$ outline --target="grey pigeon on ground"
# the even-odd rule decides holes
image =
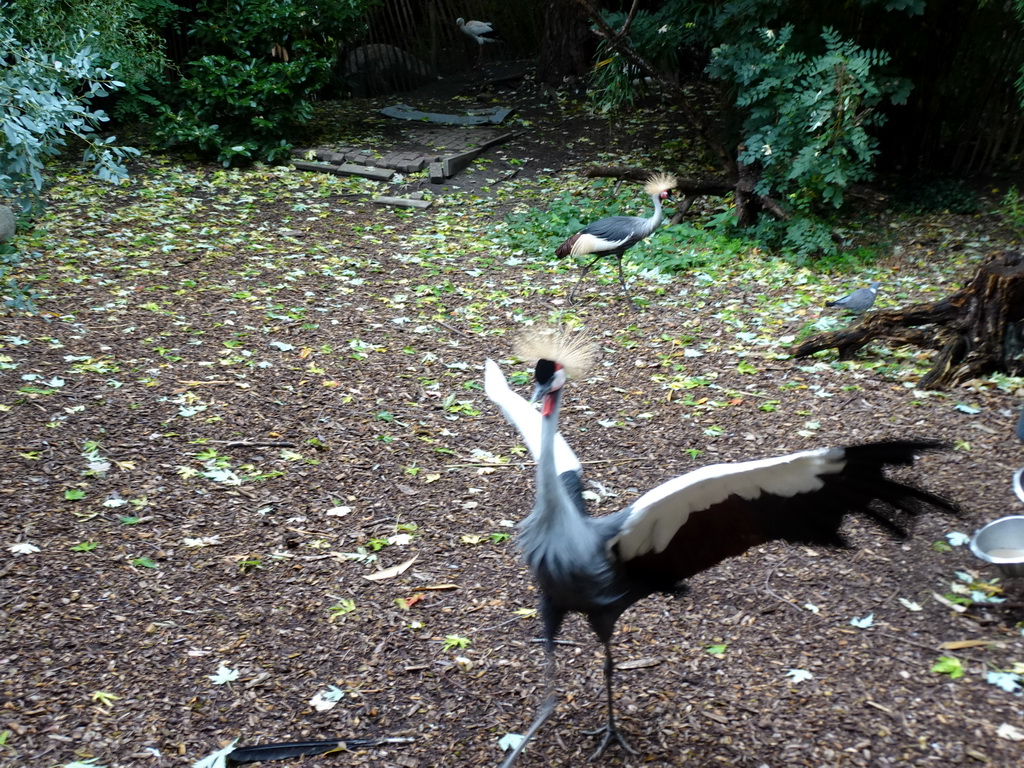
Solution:
[[[881,284],[880,282],[872,282],[869,287],[857,289],[845,297],[825,303],[825,307],[837,307],[854,314],[860,314],[870,309],[874,302]]]

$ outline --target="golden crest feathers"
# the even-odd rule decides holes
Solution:
[[[571,333],[568,329],[547,325],[537,325],[526,329],[516,336],[514,349],[517,356],[534,361],[543,359],[552,361],[562,366],[568,378],[579,378],[589,370],[593,363],[596,350],[591,338],[583,332]]]
[[[670,190],[676,187],[677,183],[677,179],[673,174],[659,173],[652,175],[644,187],[645,192],[650,195],[656,195]]]

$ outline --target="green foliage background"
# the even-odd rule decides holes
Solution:
[[[276,161],[286,158],[291,148],[287,138],[289,130],[309,120],[313,112],[312,95],[328,81],[341,41],[359,30],[359,21],[373,0],[200,0],[194,13],[183,13],[179,18],[192,42],[188,58],[167,102],[159,108],[158,134],[168,145],[189,145],[214,156],[225,165],[253,160]]]
[[[1016,82],[1018,108],[1024,103],[1024,0],[1014,0],[1012,8],[981,2],[953,3],[954,9],[973,12],[964,21],[964,39],[957,51],[968,52],[951,72],[930,61],[957,18],[942,16],[939,3],[920,0],[856,0],[843,4],[740,0],[728,3],[668,0],[650,11],[639,11],[629,27],[629,43],[664,79],[650,80],[605,42],[597,54],[591,95],[596,108],[604,113],[629,105],[651,88],[657,93],[686,67],[705,72],[723,110],[713,120],[715,133],[736,164],[754,170],[756,195],[772,197],[790,216],[782,221],[763,214],[753,223],[753,233],[763,244],[802,256],[835,256],[842,246],[833,229],[851,185],[874,178],[887,139],[892,164],[905,154],[919,128],[931,131],[917,151],[937,153],[936,164],[950,159],[936,149],[952,142],[989,142],[997,152],[998,138],[985,135],[990,130],[982,121],[961,138],[950,133],[961,126],[954,110],[973,111],[959,100],[984,84],[994,84],[993,99]],[[949,126],[907,124],[907,114],[921,114],[923,101],[950,104]],[[616,31],[626,22],[625,12],[606,13],[607,24]],[[915,88],[926,91],[908,110]],[[895,115],[902,120],[885,130]]]

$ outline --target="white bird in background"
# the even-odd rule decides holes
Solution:
[[[557,430],[565,382],[588,369],[593,349],[548,329],[521,340],[518,356],[537,360],[533,401],[541,400],[540,412],[512,390],[494,361],[485,361],[485,393],[521,435],[536,463],[536,492],[533,510],[519,525],[517,543],[538,584],[547,662],[546,694],[534,722],[501,768],[508,768],[555,708],[555,640],[568,612],[583,613],[605,648],[606,724],[595,758],[613,741],[634,753],[616,727],[613,709],[613,670],[611,638],[618,617],[636,602],[655,593],[680,594],[684,580],[760,544],[779,539],[806,544],[844,546],[840,527],[847,514],[861,514],[900,536],[906,523],[922,510],[956,511],[955,504],[934,494],[885,476],[887,466],[912,466],[915,454],[945,448],[937,442],[904,440],[813,450],[741,463],[709,465],[666,482],[645,493],[624,509],[602,517],[590,517],[584,506],[581,463]]]
[[[484,45],[487,43],[502,42],[500,36],[495,32],[491,23],[474,20],[467,21],[462,18],[457,18],[456,23],[461,31],[476,42],[478,46],[478,60],[475,68],[479,68],[481,64]]]
[[[582,282],[587,273],[598,259],[607,254],[616,255],[620,284],[624,293],[629,296],[623,272],[622,261],[625,251],[651,234],[661,222],[663,217],[662,201],[670,199],[670,192],[677,184],[677,177],[667,174],[656,174],[645,184],[644,191],[650,195],[655,209],[652,217],[616,216],[604,218],[590,224],[561,244],[556,250],[556,257],[595,255],[584,267],[579,279],[568,296],[571,303],[576,290]]]

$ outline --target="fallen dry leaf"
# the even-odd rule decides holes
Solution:
[[[1024,741],[1024,731],[1014,726],[1007,723],[1003,723],[997,728],[996,735],[1001,738],[1013,741]]]
[[[412,558],[398,565],[378,571],[369,575],[364,575],[364,579],[375,581],[390,579],[403,573],[416,561],[418,555],[414,555]]]
[[[616,669],[623,670],[647,668],[660,665],[664,660],[658,657],[644,657],[615,664]]]
[[[987,640],[962,640],[960,641],[950,641],[942,643],[938,648],[945,650],[956,650],[968,648],[988,646],[995,644],[995,641]]]
[[[954,603],[943,596],[933,591],[932,597],[940,603],[959,613],[963,613],[967,610],[966,606],[961,605]]]

